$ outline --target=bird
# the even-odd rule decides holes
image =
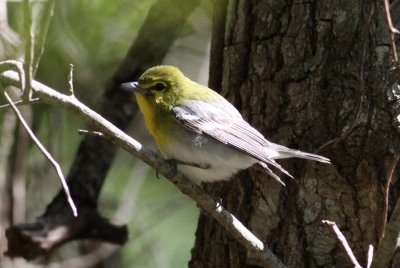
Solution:
[[[294,177],[274,160],[294,157],[326,163],[331,163],[328,158],[318,155],[288,148],[284,146],[269,141],[257,130],[244,120],[239,111],[221,95],[209,88],[193,81],[187,77],[176,67],[168,65],[158,65],[148,69],[135,81],[122,83],[121,88],[134,93],[139,107],[144,117],[146,127],[155,141],[158,148],[164,159],[176,162],[176,169],[190,180],[197,182],[212,182],[228,180],[241,170],[246,169],[256,164],[260,165],[263,170],[279,182],[285,185],[278,175],[273,172],[271,167],[292,178]]]

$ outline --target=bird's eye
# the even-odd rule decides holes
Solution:
[[[154,89],[157,91],[161,91],[165,89],[167,87],[162,83],[157,83],[156,85],[155,83]]]

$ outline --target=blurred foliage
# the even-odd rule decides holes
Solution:
[[[67,78],[71,62],[74,66],[74,81],[75,95],[90,107],[94,107],[107,83],[135,38],[154,0],[71,0],[69,1],[57,1],[44,52],[35,79],[62,92],[67,92],[68,87]],[[99,207],[108,216],[129,224],[130,241],[99,267],[185,267],[190,257],[190,250],[193,244],[198,212],[194,202],[188,199],[164,178],[156,179],[154,170],[145,169],[143,165],[126,153],[120,151],[103,188]],[[66,175],[81,139],[76,130],[84,127],[81,121],[67,111],[44,105],[33,105],[32,110],[32,128],[39,138],[60,163]],[[208,72],[208,49],[211,7],[210,1],[203,1],[202,5],[186,26],[181,39],[177,41],[166,61],[179,66],[204,83]],[[27,215],[28,221],[41,214],[60,186],[53,169],[36,148],[32,146],[27,153],[26,175],[27,191]],[[94,249],[80,242],[65,245],[48,259],[42,260],[42,263],[64,261],[72,257],[76,258]],[[22,3],[18,1],[10,1],[7,6],[10,27],[17,33],[21,34],[23,20]],[[34,1],[34,19],[39,20],[44,1]],[[23,47],[19,45],[13,58],[20,58],[23,53]],[[142,128],[141,124],[134,122],[135,133]],[[0,122],[5,112],[0,109]],[[1,60],[11,55],[0,55]]]
[[[177,191],[175,187],[164,178],[156,179],[154,170],[150,169],[141,162],[137,162],[125,152],[120,152],[110,173],[116,175],[106,181],[100,207],[112,218],[119,220],[129,217],[130,242],[121,249],[117,267],[185,267],[190,257],[190,250],[194,241],[194,234],[197,223],[197,209],[193,201]],[[131,166],[136,167],[132,172]],[[122,197],[117,201],[115,197]],[[137,202],[128,204],[125,202]]]
[[[57,1],[52,22],[50,26],[44,53],[37,76],[38,81],[46,79],[46,84],[57,89],[67,89],[66,78],[69,72],[69,64],[72,63],[75,67],[75,86],[79,89],[79,93],[93,101],[92,93],[100,94],[103,88],[105,79],[109,78],[116,68],[136,35],[148,11],[154,0],[140,1],[121,0],[115,1],[98,0],[94,1],[76,0],[74,1]],[[23,19],[21,4],[17,2],[12,2],[9,9],[11,24],[21,32]],[[40,1],[34,3],[34,11],[36,19],[40,18],[40,11],[43,5]],[[59,79],[64,77],[64,81]]]

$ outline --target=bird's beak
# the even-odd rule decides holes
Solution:
[[[137,93],[145,94],[146,92],[146,90],[140,87],[138,82],[125,82],[127,83],[122,83],[120,86],[121,89],[126,90],[130,92]]]

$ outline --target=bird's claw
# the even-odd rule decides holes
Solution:
[[[213,201],[214,199],[215,205],[214,209],[219,209],[222,205],[223,200],[222,199],[220,196],[212,196]]]
[[[164,176],[168,179],[170,179],[176,176],[178,172],[177,166],[179,165],[183,165],[195,167],[203,169],[207,169],[211,167],[210,166],[209,164],[200,164],[182,161],[183,160],[171,159],[165,159],[165,161],[169,163],[171,171],[170,174]],[[159,174],[157,170],[156,172],[156,176],[159,180]]]
[[[177,160],[173,159],[166,159],[168,160],[164,160],[169,163],[170,167],[170,174],[164,176],[168,179],[170,179],[176,176],[178,171],[177,168]],[[157,172],[157,176],[158,178],[158,174]]]
[[[170,174],[164,175],[167,179],[170,179],[176,176],[177,172],[177,161],[174,159],[165,159],[167,160],[163,160],[168,163],[170,167]],[[159,179],[160,179],[160,175],[158,170],[156,170],[156,178]]]

